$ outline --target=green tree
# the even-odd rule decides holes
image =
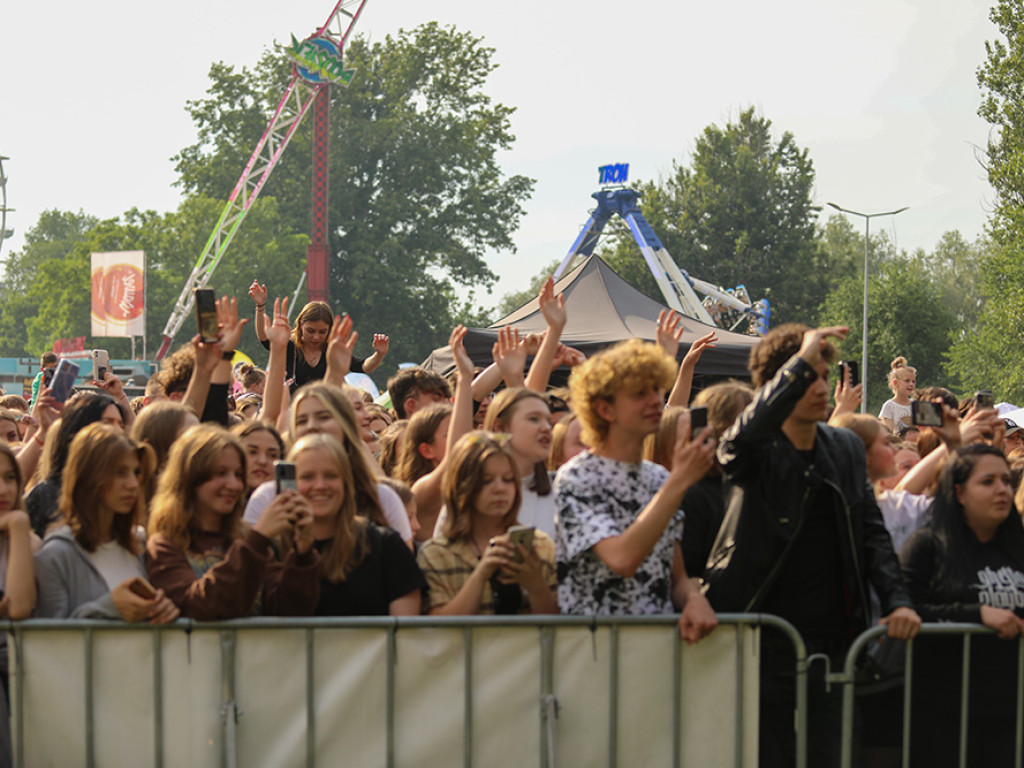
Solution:
[[[531,278],[527,288],[523,290],[505,293],[496,308],[496,314],[498,318],[504,317],[538,296],[541,288],[549,277],[554,274],[561,262],[561,259],[556,259]]]
[[[941,300],[941,290],[932,278],[931,270],[922,258],[901,256],[882,263],[869,277],[868,366],[860,375],[865,383],[868,411],[877,413],[883,402],[891,396],[885,380],[893,358],[902,354],[918,371],[918,381],[921,386],[948,385],[943,366],[943,357],[957,322],[953,313]],[[849,325],[850,331],[839,347],[842,357],[860,361],[862,348],[863,277],[855,274],[844,279],[828,296],[820,310],[820,323],[832,325]]]
[[[642,194],[642,211],[678,265],[698,278],[727,288],[744,283],[754,300],[767,297],[772,306],[773,322],[808,321],[832,283],[826,255],[821,253],[815,239],[816,206],[812,202],[814,171],[807,149],[799,147],[789,131],[775,138],[771,121],[750,108],[724,127],[709,125],[697,139],[690,166],[674,161],[669,177],[660,183],[642,182],[636,186]],[[624,228],[614,229],[613,246],[607,260],[628,279],[646,270]],[[651,283],[636,286],[651,294]]]
[[[457,287],[489,289],[495,278],[482,259],[487,249],[514,250],[512,237],[534,182],[523,176],[504,177],[497,163],[498,153],[512,148],[511,108],[493,102],[483,88],[494,67],[493,51],[469,33],[429,23],[373,44],[358,36],[348,43],[344,57],[357,74],[348,88],[332,87],[330,183],[332,304],[351,314],[364,335],[359,353],[368,353],[371,333],[386,332],[393,338],[392,360],[419,360],[444,340],[455,321],[475,319],[464,302],[453,301]],[[176,157],[179,182],[187,193],[226,199],[290,77],[290,64],[276,51],[266,53],[253,71],[214,64],[208,97],[188,104],[200,138]],[[263,192],[277,198],[285,231],[302,234],[309,229],[311,125],[309,120],[299,130]],[[291,293],[294,285],[271,284],[273,293]]]
[[[991,388],[998,398],[1024,404],[1024,369],[1019,364],[1021,348],[1024,344],[1024,176],[1024,2],[1020,0],[998,0],[989,15],[1003,37],[986,43],[986,60],[976,73],[983,97],[978,113],[993,126],[986,149],[985,160],[989,180],[995,192],[995,207],[988,226],[993,243],[980,260],[979,308],[975,330],[958,338],[949,353],[949,370],[958,375],[965,390]]]

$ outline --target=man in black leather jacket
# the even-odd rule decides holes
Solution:
[[[811,329],[791,323],[771,331],[751,353],[753,384],[760,388],[754,400],[724,436],[717,452],[726,476],[726,512],[704,574],[705,593],[716,611],[765,612],[790,620],[807,643],[809,653],[824,653],[840,667],[852,639],[867,627],[869,583],[879,595],[891,637],[911,638],[921,624],[905,587],[895,553],[866,475],[864,445],[853,433],[824,425],[828,407],[828,371],[835,349],[827,338],[845,336],[846,328]],[[760,733],[761,767],[793,765],[795,750],[793,710],[795,705],[794,658],[790,642],[766,632],[762,640],[761,724]],[[824,664],[814,664],[809,677],[808,765],[840,765],[841,687],[824,690]]]

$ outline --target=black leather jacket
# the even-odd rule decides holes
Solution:
[[[893,547],[866,475],[864,444],[854,433],[818,423],[814,467],[810,468],[780,428],[818,373],[796,355],[760,391],[719,443],[718,456],[726,476],[726,512],[703,576],[703,588],[715,611],[758,612],[782,567],[805,518],[805,504],[820,487],[836,495],[836,508],[840,510],[840,545],[846,589],[852,600],[853,620],[858,630],[866,628],[870,614],[868,583],[878,592],[884,616],[899,606],[913,607]]]

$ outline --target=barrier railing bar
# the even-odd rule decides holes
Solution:
[[[314,664],[314,632],[313,628],[307,628],[305,632],[306,638],[306,657],[305,661],[306,685],[306,763],[309,768],[315,768],[316,734]]]
[[[736,649],[736,667],[735,674],[736,678],[735,693],[736,706],[734,711],[735,745],[733,764],[735,768],[742,768],[744,733],[744,722],[745,708],[743,704],[745,681],[744,676],[745,666],[743,654],[745,637],[742,627],[737,627],[735,635]]]
[[[672,687],[671,698],[672,726],[671,764],[675,768],[680,768],[682,759],[681,752],[681,722],[682,711],[680,677],[681,679],[681,640],[680,635],[677,631],[672,634],[673,639],[672,660]]]
[[[92,651],[93,637],[93,628],[86,628],[84,640],[85,688],[85,727],[86,749],[86,768],[95,768],[95,744],[93,698],[93,655]]]
[[[541,768],[555,768],[557,759],[557,746],[555,725],[557,717],[557,701],[554,694],[554,627],[546,626],[539,628],[541,649],[540,690],[541,747],[540,762]]]
[[[24,768],[25,763],[24,748],[24,719],[22,715],[24,711],[24,667],[22,641],[23,636],[22,629],[15,624],[13,635],[16,665],[15,672],[16,689],[15,700],[15,710],[11,713],[12,718],[17,714],[16,742],[14,754],[15,764],[18,768]],[[12,622],[8,622],[9,628]]]
[[[162,768],[164,762],[163,757],[164,728],[163,715],[162,634],[154,631],[152,635],[153,649],[153,697],[154,719],[154,767]]]
[[[396,684],[394,667],[397,662],[396,633],[397,629],[393,621],[387,630],[387,659],[386,682],[386,764],[387,768],[394,768],[395,762],[395,708],[396,704],[395,689]]]
[[[971,635],[966,633],[963,637],[961,693],[960,728],[959,759],[959,768],[966,768],[967,762],[967,736],[969,679],[970,665],[970,647]]]
[[[912,692],[913,664],[913,654],[914,640],[910,640],[906,644],[905,652],[903,717],[902,732],[902,768],[910,768],[910,747]]]
[[[1016,712],[1017,712],[1015,731],[1015,755],[1014,762],[1015,768],[1021,768],[1022,756],[1022,733],[1024,733],[1024,718],[1020,717],[1020,713],[1024,712],[1024,638],[1018,638],[1018,666]]]
[[[617,760],[618,695],[619,682],[618,667],[618,626],[613,624],[610,628],[609,647],[609,698],[608,753],[608,768],[616,768]]]
[[[472,728],[473,724],[472,711],[472,657],[473,635],[472,626],[466,626],[463,631],[465,648],[464,659],[464,714],[463,737],[463,768],[472,768]]]
[[[222,693],[221,720],[221,762],[222,768],[235,768],[237,762],[236,743],[237,705],[235,699],[235,657],[236,637],[234,629],[221,630],[221,671]]]

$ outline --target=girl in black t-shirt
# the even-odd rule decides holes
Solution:
[[[387,615],[417,615],[421,612],[422,592],[426,584],[410,550],[398,534],[389,528],[378,526],[357,514],[355,483],[349,456],[334,437],[322,433],[308,435],[300,439],[288,454],[288,460],[296,464],[297,489],[312,504],[314,545],[320,553],[320,599],[315,614],[332,616]],[[292,546],[287,534],[284,539],[285,548]]]

